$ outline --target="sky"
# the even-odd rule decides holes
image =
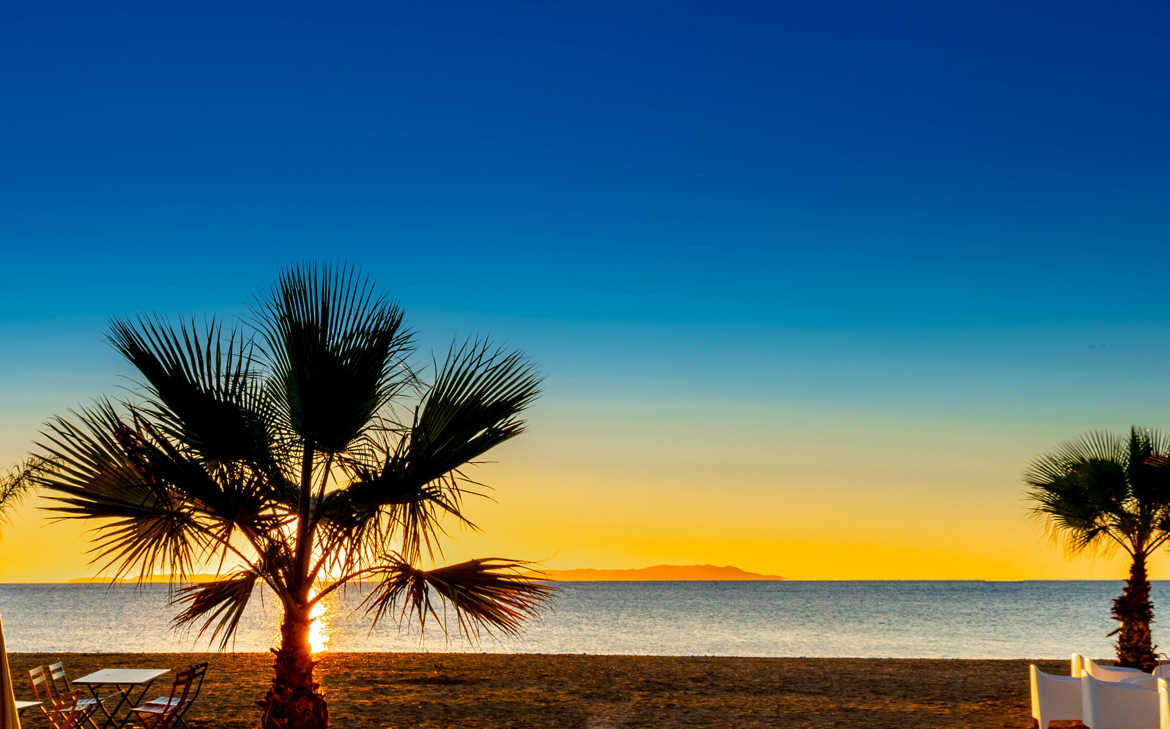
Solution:
[[[1033,456],[1088,430],[1170,426],[1166,289],[1170,198],[1169,8],[1152,3],[360,3],[198,4],[37,4],[7,9],[0,41],[0,465],[21,460],[47,418],[127,387],[131,373],[103,340],[110,318],[144,313],[242,318],[285,266],[307,260],[356,265],[402,305],[425,353],[476,333],[528,353],[546,379],[525,435],[501,448],[477,474],[496,490],[470,513],[483,531],[456,533],[447,558],[495,555],[537,559],[554,568],[713,563],[801,579],[1104,579],[1124,576],[1116,556],[1068,558],[1029,513],[1020,474]],[[33,498],[0,527],[0,581],[44,581],[91,575],[82,528],[48,521]],[[1160,556],[1152,576],[1170,578],[1170,560]]]

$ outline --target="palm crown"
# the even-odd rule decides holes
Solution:
[[[274,685],[266,701],[265,726],[323,726],[328,716],[311,677],[307,632],[312,605],[350,581],[373,582],[365,604],[375,622],[395,607],[424,623],[438,600],[448,604],[460,631],[515,633],[550,591],[523,562],[490,557],[426,570],[422,563],[438,557],[444,518],[468,525],[462,499],[481,487],[464,472],[468,465],[523,430],[522,413],[538,394],[540,380],[523,356],[474,340],[450,349],[427,382],[407,364],[414,347],[401,312],[352,271],[296,267],[281,275],[270,298],[259,303],[251,324],[256,337],[212,323],[170,325],[154,317],[113,323],[110,340],[146,381],[139,397],[121,403],[103,401],[48,424],[42,442],[37,480],[52,491],[53,508],[60,516],[98,520],[93,549],[101,568],[141,577],[164,571],[180,581],[200,565],[219,564],[218,580],[180,588],[176,624],[194,626],[227,644],[259,582],[276,594],[285,611]]]
[[[1170,438],[1160,432],[1133,428],[1127,437],[1104,432],[1095,432],[1063,445],[1033,462],[1024,476],[1037,513],[1047,518],[1055,533],[1072,552],[1099,548],[1120,547],[1129,554],[1140,553],[1149,554],[1170,538]]]

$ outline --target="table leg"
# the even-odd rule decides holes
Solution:
[[[133,717],[132,709],[140,703],[155,681],[151,680],[142,685],[142,688],[136,699],[130,699],[130,693],[133,689],[133,685],[128,685],[127,690],[123,692],[120,686],[119,691],[123,693],[123,699],[130,707],[123,721],[119,724],[115,725],[117,729],[125,729],[130,723]]]
[[[115,716],[119,707],[125,702],[126,698],[120,687],[115,687],[121,695],[120,700],[115,706],[113,711],[107,709],[99,694],[99,690],[101,686],[90,684],[86,685],[100,710],[106,717],[100,728],[105,729],[115,726]],[[89,722],[96,724],[92,719],[92,714]]]

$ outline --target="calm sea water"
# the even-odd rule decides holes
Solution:
[[[328,602],[317,632],[331,651],[457,651],[680,655],[1010,658],[1062,658],[1074,650],[1099,657],[1111,654],[1109,607],[1122,585],[1118,582],[719,582],[562,583],[550,609],[518,639],[482,639],[477,645],[427,629],[423,636],[389,622],[371,630],[363,612],[356,610],[363,594],[357,588]],[[0,585],[0,604],[9,650],[47,652],[173,652],[208,649],[194,634],[171,631],[167,586],[43,585]],[[264,651],[275,644],[279,606],[258,592],[243,621],[233,649],[239,651]],[[1154,602],[1170,616],[1170,582],[1154,583]],[[1154,637],[1170,651],[1170,620],[1155,624]]]

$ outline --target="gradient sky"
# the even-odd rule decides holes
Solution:
[[[1122,576],[1117,559],[1065,558],[1027,514],[1019,476],[1031,456],[1088,429],[1170,425],[1170,344],[1167,340],[1170,210],[1170,9],[1151,3],[672,3],[250,4],[205,4],[181,13],[160,3],[8,7],[0,37],[0,464],[20,459],[47,417],[125,386],[127,371],[102,340],[109,317],[138,313],[242,315],[285,265],[308,259],[356,264],[403,304],[427,348],[478,332],[528,352],[548,378],[529,431],[480,471],[497,496],[472,510],[485,532],[459,535],[449,558],[496,554],[546,560],[552,568],[713,562],[798,578],[1081,578]],[[46,580],[88,574],[78,527],[48,524],[31,503],[14,514],[0,541],[0,580]],[[1170,578],[1170,560],[1161,559],[1153,576]]]

